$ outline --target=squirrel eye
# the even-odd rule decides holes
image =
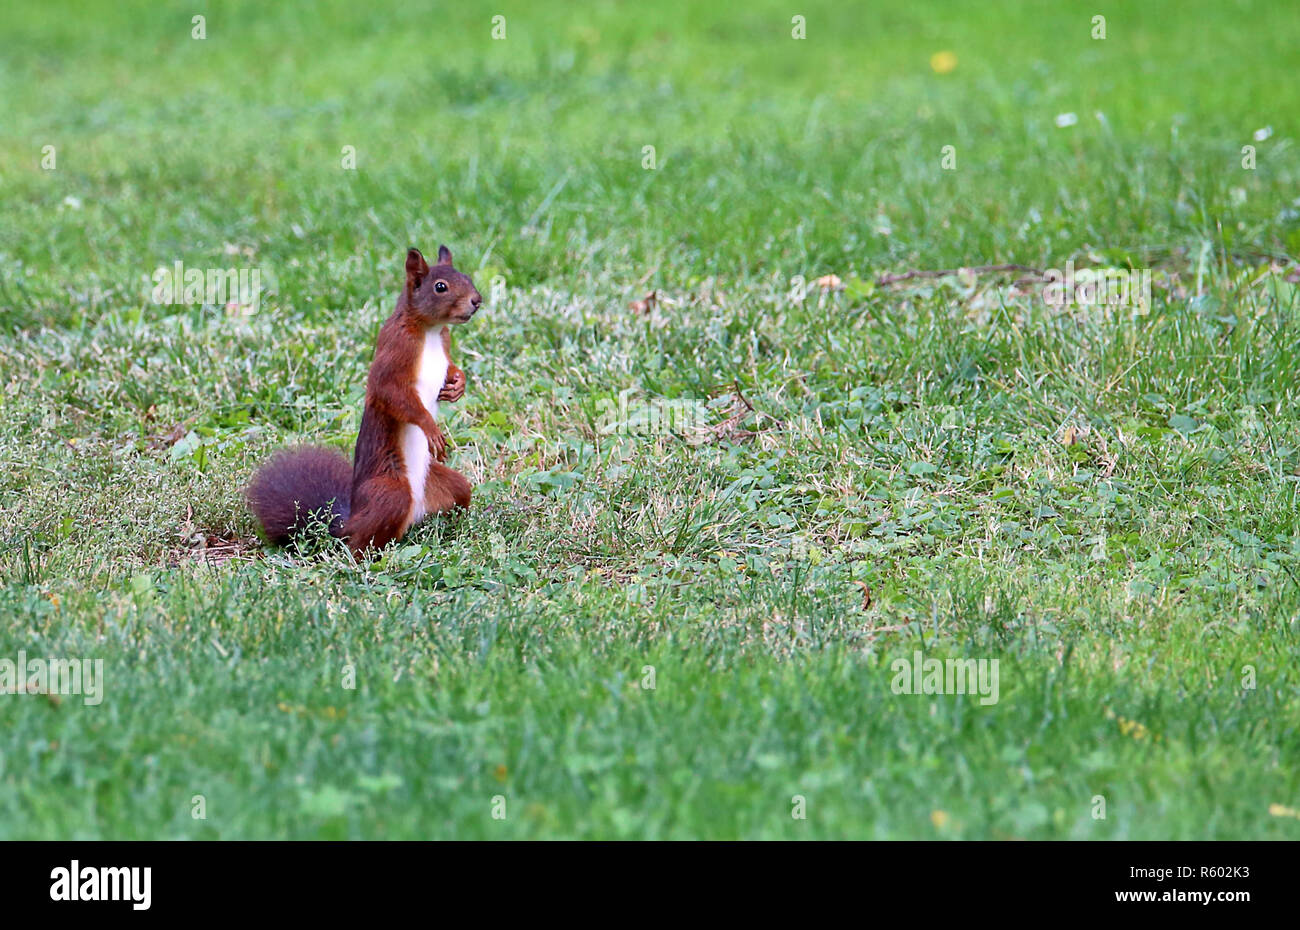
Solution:
[[[447,291],[447,284],[443,281],[440,280],[435,283],[435,291],[441,293]]]

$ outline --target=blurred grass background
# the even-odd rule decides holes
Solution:
[[[258,261],[280,271],[295,258],[309,268],[280,276],[285,300],[335,303],[365,298],[394,250],[439,235],[519,284],[603,269],[614,261],[670,279],[808,268],[944,267],[1007,260],[1035,263],[1092,248],[1131,250],[1134,256],[1203,239],[1294,254],[1300,246],[1294,207],[1298,158],[1285,133],[1257,145],[1253,131],[1286,125],[1295,108],[1285,77],[1299,65],[1293,11],[1268,3],[1125,4],[1109,13],[1104,41],[1092,39],[1094,4],[812,4],[803,9],[809,38],[793,40],[790,11],[767,2],[736,9],[669,2],[648,10],[617,3],[424,6],[210,4],[24,4],[9,13],[3,35],[0,173],[6,196],[3,254],[9,324],[77,315],[66,297],[89,282],[138,297],[141,277],[166,258],[220,266],[226,242],[256,248]],[[59,170],[38,170],[44,145],[57,146]],[[1245,143],[1259,147],[1257,171],[1239,167]],[[945,50],[957,67],[938,75],[929,60]],[[659,169],[641,170],[644,145],[655,145]],[[340,168],[344,145],[356,147],[358,171]],[[957,171],[939,167],[944,145],[956,147]],[[505,16],[507,39],[491,40],[492,15]],[[191,39],[193,15],[206,16],[206,40]],[[71,194],[84,204],[72,223],[63,202]],[[1079,124],[1058,130],[1054,118],[1075,113]]]

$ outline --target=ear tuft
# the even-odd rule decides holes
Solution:
[[[446,245],[440,245],[438,253],[437,264],[451,266],[453,262],[452,252],[448,249]]]
[[[408,287],[413,287],[429,270],[426,260],[420,251],[412,247],[408,252],[405,263],[406,277]]]

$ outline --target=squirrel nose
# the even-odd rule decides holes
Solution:
[[[482,299],[481,295],[476,293],[470,300],[472,307],[476,310],[479,308],[482,302]]]

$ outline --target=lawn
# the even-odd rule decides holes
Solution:
[[[102,660],[102,698],[0,692],[0,838],[761,838],[1300,839],[1300,282],[1299,17],[1269,2],[743,4],[502,2],[413,12],[400,4],[132,3],[18,4],[0,30],[0,655]],[[261,545],[240,490],[273,449],[302,440],[352,448],[376,329],[396,300],[406,248],[442,243],[480,286],[486,305],[455,337],[468,392],[443,415],[453,464],[477,486],[469,513],[425,524],[374,562],[357,566],[338,542],[289,553]],[[1068,265],[1149,271],[1152,297],[1138,307],[1045,306],[1035,273]],[[998,661],[998,696],[897,693],[895,664],[922,657]],[[153,299],[156,269],[256,269],[260,300],[162,305]],[[1018,270],[903,277],[905,273],[1010,264]]]

